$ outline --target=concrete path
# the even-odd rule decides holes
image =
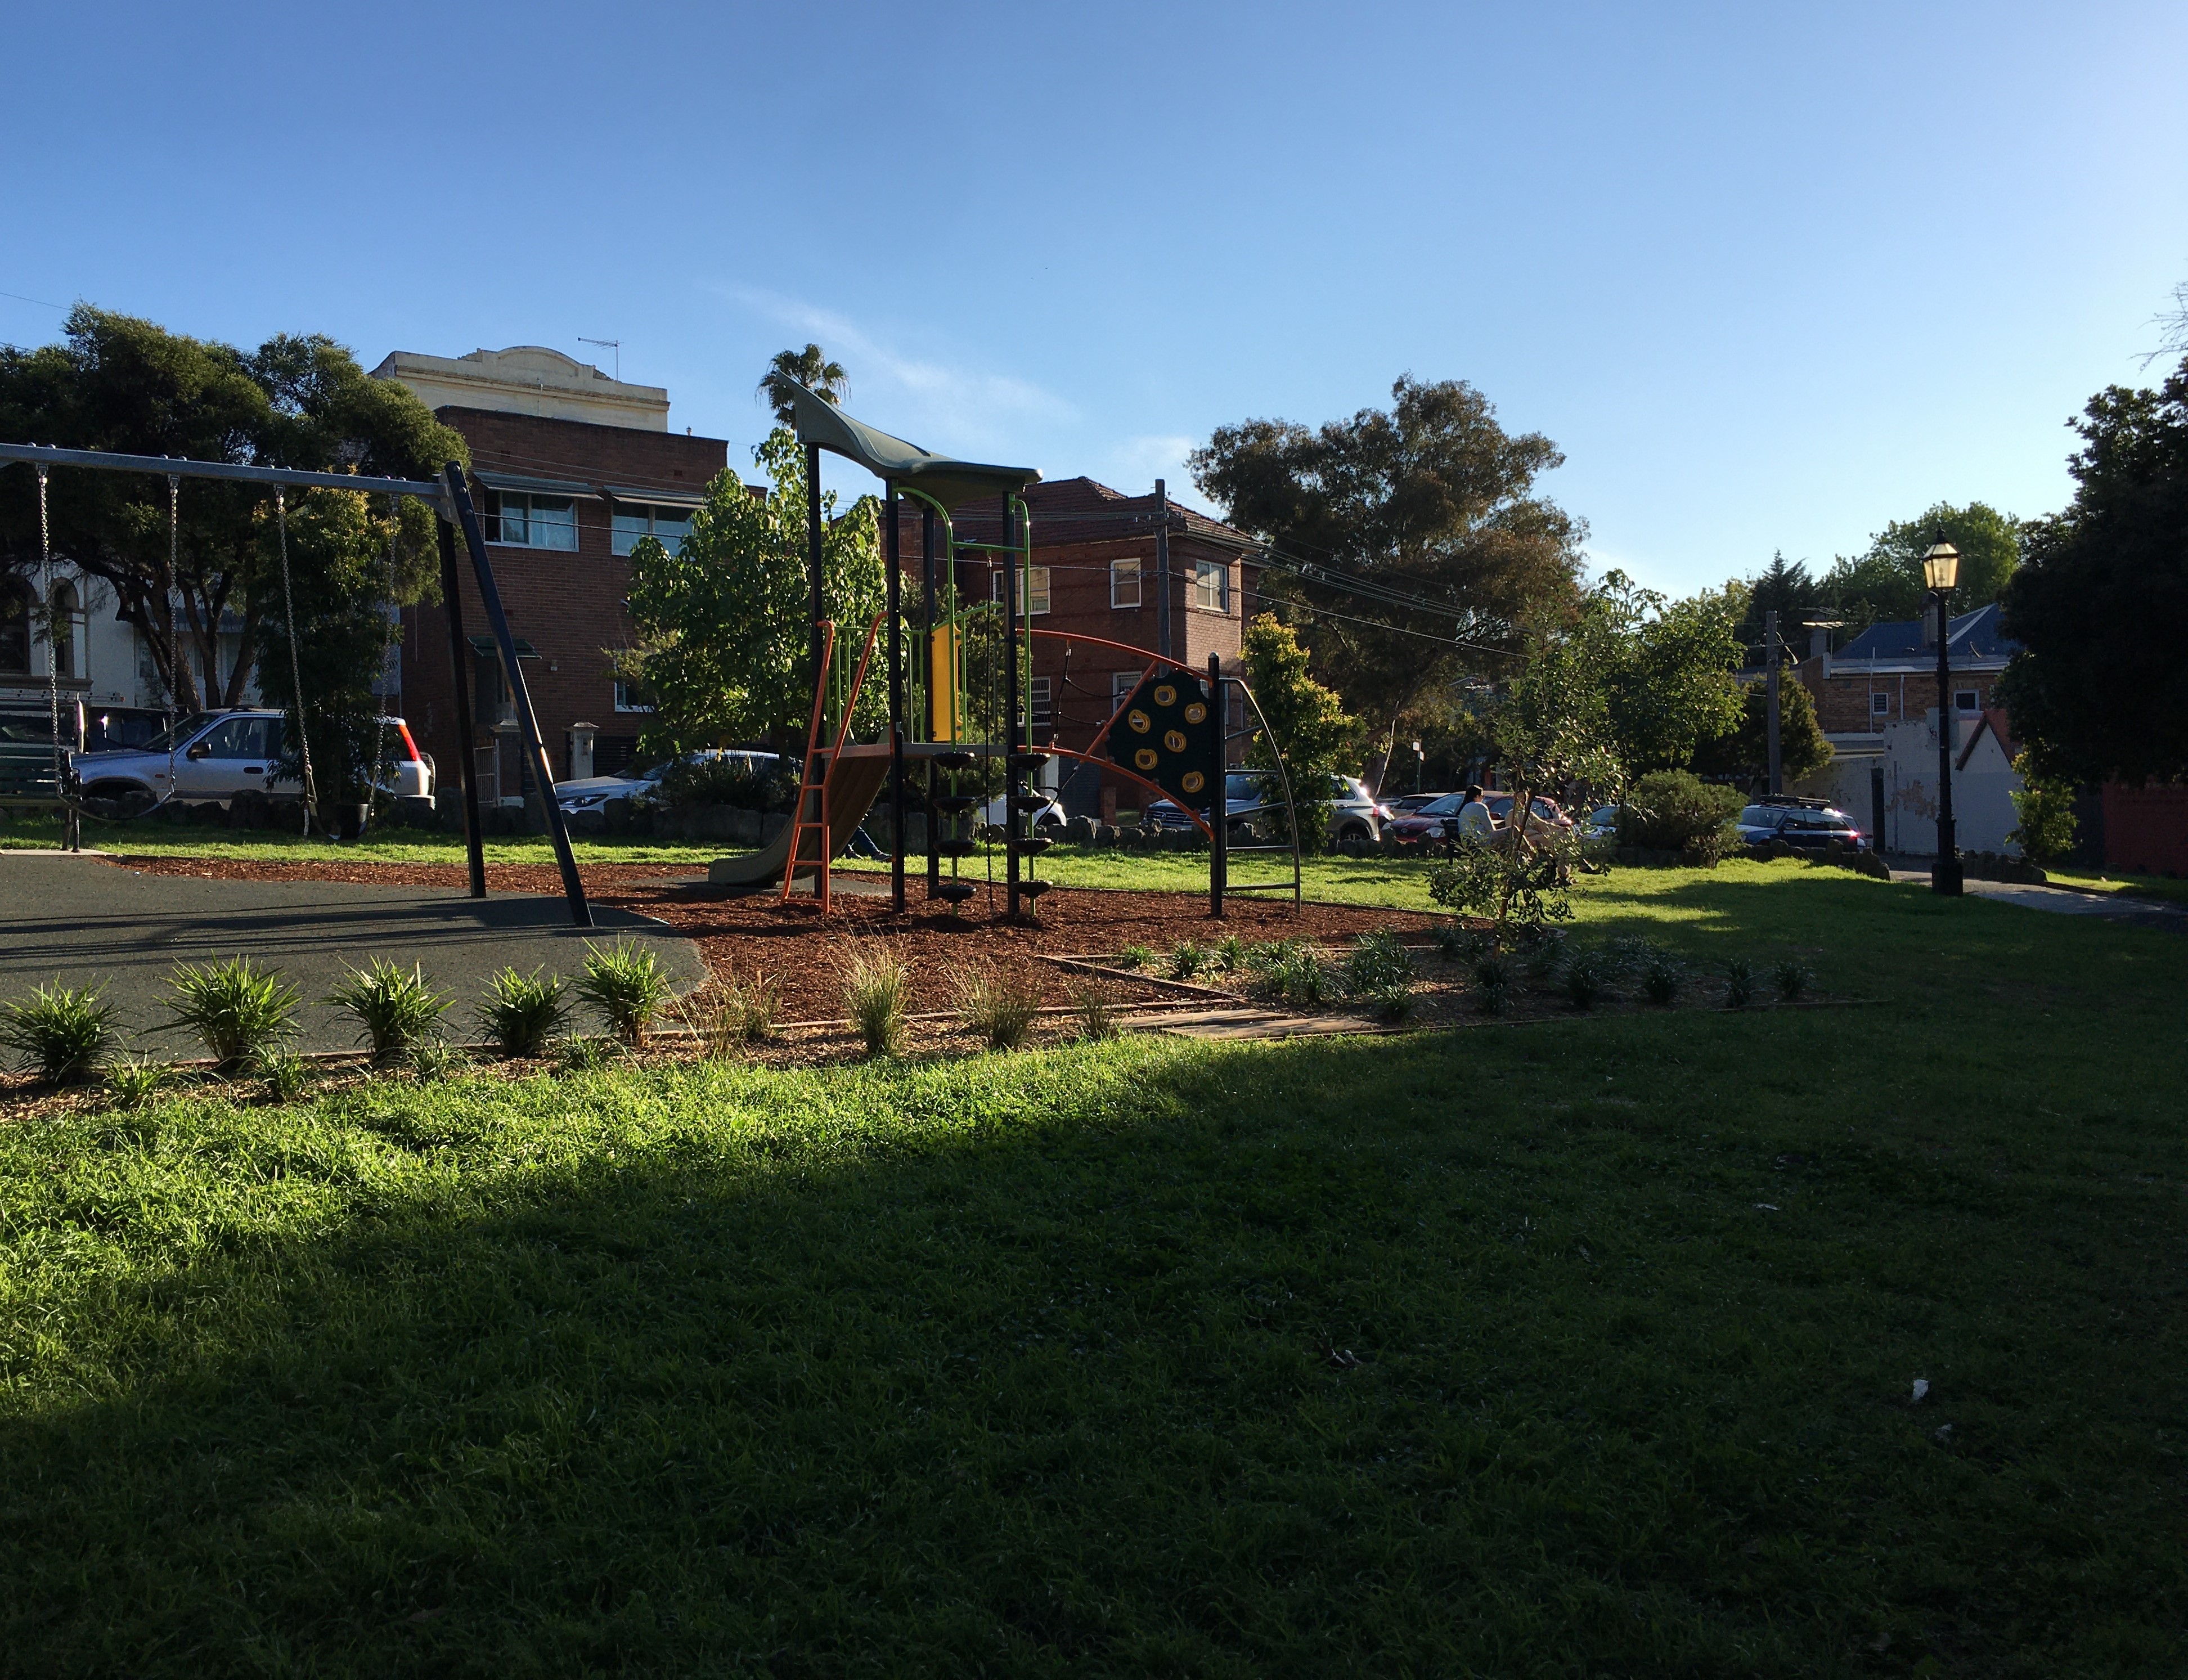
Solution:
[[[1964,883],[1964,893],[2050,913],[2104,919],[2188,933],[2188,909],[2166,900],[2087,892],[2053,886],[1967,879]],[[1927,871],[1894,871],[1893,880],[1927,887],[1930,878]]]
[[[696,946],[646,917],[595,906],[595,930],[573,928],[563,899],[500,894],[474,901],[458,888],[216,879],[144,873],[84,858],[0,852],[0,999],[17,1000],[37,983],[104,984],[133,1051],[181,1057],[203,1054],[185,1035],[161,1032],[133,1044],[127,1038],[166,1019],[164,983],[177,963],[244,955],[279,970],[303,999],[296,1049],[336,1050],[352,1046],[356,1029],[320,1001],[348,969],[376,956],[423,964],[431,984],[454,999],[447,1021],[450,1038],[473,1039],[471,1012],[490,975],[506,966],[574,975],[583,971],[586,942],[630,938],[653,948],[684,989],[699,984],[707,972]],[[579,1014],[580,1030],[597,1030]]]

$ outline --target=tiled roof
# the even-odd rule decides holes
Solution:
[[[1877,623],[1861,632],[1833,656],[1834,663],[1858,661],[1884,663],[1936,662],[1935,643],[1925,641],[1923,620]],[[2019,650],[2021,645],[2000,632],[2000,607],[1994,603],[1948,620],[1948,635],[1953,658],[2003,663]]]
[[[1085,476],[1028,486],[1024,497],[1033,521],[1035,547],[1063,543],[1128,539],[1153,533],[1159,511],[1154,494],[1127,495]],[[1197,537],[1235,550],[1259,547],[1246,533],[1167,499],[1171,532],[1177,536]],[[953,522],[961,538],[995,541],[1001,525],[1001,508],[996,499],[968,501],[956,511]],[[906,515],[916,522],[916,511]]]

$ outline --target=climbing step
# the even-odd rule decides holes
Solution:
[[[952,880],[937,883],[931,891],[930,896],[954,905],[961,904],[973,897],[978,889],[974,883]]]

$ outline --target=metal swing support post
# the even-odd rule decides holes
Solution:
[[[454,525],[445,518],[437,521],[442,585],[448,634],[457,733],[461,749],[458,760],[470,896],[479,899],[488,896],[473,751],[476,728],[471,687],[466,679],[466,659],[471,651],[463,625],[459,573],[456,561]]]
[[[892,830],[891,858],[892,910],[900,916],[906,910],[906,808],[905,791],[905,728],[903,717],[905,682],[901,629],[901,552],[899,496],[894,481],[886,485],[887,538],[886,543],[888,682],[888,685]]]
[[[541,798],[574,926],[590,928],[595,924],[571,847],[567,826],[555,794],[551,770],[484,544],[482,529],[470,496],[461,465],[452,461],[444,468],[448,504],[460,524],[483,605],[504,666],[522,738]],[[474,880],[482,883],[482,864],[476,864]]]
[[[1208,680],[1213,727],[1210,732],[1210,766],[1208,773],[1210,794],[1210,916],[1217,921],[1224,918],[1224,899],[1227,883],[1227,856],[1229,832],[1227,765],[1229,713],[1220,655],[1212,651],[1208,657]]]

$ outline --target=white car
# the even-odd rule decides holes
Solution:
[[[296,780],[279,775],[276,766],[285,745],[285,715],[271,708],[233,708],[192,713],[138,747],[70,753],[70,764],[84,801],[121,816],[133,815],[164,802],[226,804],[242,792],[264,792],[279,799],[301,797]],[[434,799],[436,775],[431,760],[418,750],[402,718],[381,718],[392,771],[384,790],[399,798]]]
[[[1062,825],[1067,819],[1062,805],[1052,797],[1046,803],[1028,813],[1029,829],[1046,825]],[[978,809],[975,820],[978,824],[1000,826],[1007,824],[1009,813],[1007,796],[999,796]],[[1042,790],[1035,788],[1031,792],[1040,793]]]
[[[700,763],[713,759],[736,759],[754,773],[769,770],[783,762],[778,754],[764,752],[719,748],[695,750],[631,776],[603,775],[556,782],[555,790],[556,803],[566,816],[601,811],[611,799],[651,797],[658,792],[663,776],[672,763]]]

